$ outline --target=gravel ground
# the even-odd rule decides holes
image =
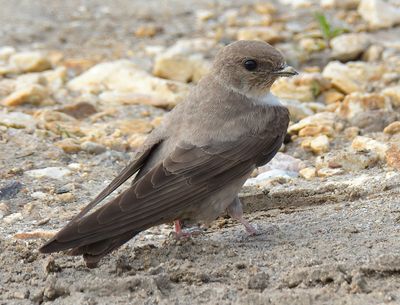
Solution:
[[[221,217],[201,235],[188,240],[176,241],[169,235],[173,225],[166,225],[143,232],[121,248],[105,258],[98,269],[87,269],[81,259],[62,254],[42,255],[37,250],[44,240],[68,221],[124,167],[132,156],[131,149],[121,149],[106,145],[107,151],[96,155],[85,152],[67,153],[54,144],[61,137],[29,129],[3,128],[0,134],[0,304],[300,304],[400,304],[400,172],[385,159],[379,159],[376,165],[335,175],[310,179],[279,177],[265,184],[245,187],[242,194],[248,219],[258,227],[260,235],[249,237],[240,225],[227,217]],[[69,62],[68,77],[72,77],[97,63],[127,57],[149,72],[153,61],[146,53],[148,46],[171,46],[177,39],[203,37],[207,34],[195,19],[199,11],[212,9],[217,16],[229,10],[245,10],[256,2],[250,1],[154,1],[76,1],[0,1],[0,46],[12,46],[19,50],[41,50],[53,54],[62,53],[64,63]],[[165,109],[139,104],[117,108],[116,119],[139,118],[149,122],[165,113]],[[286,153],[304,161],[308,167],[314,164],[315,155],[301,148],[296,134],[286,148]],[[57,166],[69,171],[63,179],[35,178],[28,171]],[[321,51],[301,62],[289,54],[287,59],[300,67],[316,64],[322,67],[329,61],[326,52]],[[276,7],[295,17],[300,25],[309,23],[311,18],[307,8],[287,8],[276,2]],[[137,37],[136,31],[142,25],[163,28],[155,37]],[[386,38],[385,43],[394,43],[399,27],[370,34]],[[331,151],[340,151],[346,144],[344,137],[338,137],[331,144]],[[31,115],[37,106],[27,105],[18,110]],[[101,122],[106,125],[114,122],[112,117]],[[370,136],[369,132],[360,127],[360,134]],[[374,128],[375,120],[363,126]],[[74,101],[74,95],[68,95],[68,101]],[[399,111],[390,109],[396,116]],[[92,124],[88,118],[84,124]]]

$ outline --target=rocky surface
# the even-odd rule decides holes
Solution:
[[[121,0],[108,4],[93,0],[83,2],[21,1],[17,11],[11,1],[0,1],[0,204],[0,303],[9,304],[276,304],[398,304],[400,300],[399,254],[400,128],[400,4],[396,1],[371,0],[227,1],[131,1]],[[189,240],[176,242],[168,236],[173,227],[169,224],[147,230],[103,261],[98,270],[87,270],[80,259],[58,254],[44,256],[38,253],[37,248],[101,191],[129,161],[148,133],[161,123],[164,114],[185,98],[190,89],[209,69],[214,55],[223,45],[237,39],[260,39],[272,43],[284,53],[288,62],[301,72],[299,76],[277,81],[272,90],[290,110],[291,120],[285,145],[271,163],[256,170],[242,189],[241,196],[248,219],[257,226],[260,235],[249,237],[235,221],[224,216],[205,229],[205,234]]]

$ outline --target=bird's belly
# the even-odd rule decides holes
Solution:
[[[205,223],[211,222],[224,213],[227,208],[232,202],[237,195],[243,185],[252,172],[252,170],[246,175],[230,183],[225,187],[216,193],[212,194],[210,197],[203,201],[193,205],[193,210],[183,215],[182,220],[188,223],[196,223],[200,222]]]

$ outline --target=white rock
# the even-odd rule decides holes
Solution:
[[[215,40],[203,39],[196,39],[192,40],[183,40],[179,41],[165,52],[156,57],[153,72],[155,76],[178,81],[185,82],[191,81],[195,82],[199,81],[202,77],[208,73],[211,67],[211,61],[204,58],[204,53],[208,51],[216,46]]]
[[[345,61],[352,60],[356,58],[363,52],[366,50],[370,43],[370,40],[368,35],[364,33],[350,33],[348,34],[344,34],[336,37],[331,40],[330,43],[332,50],[332,57],[336,59]]]
[[[2,112],[4,113],[0,113],[0,125],[2,125],[13,128],[25,128],[29,130],[34,130],[36,125],[36,122],[34,118],[30,115],[20,112],[12,112],[6,113]]]
[[[44,178],[61,179],[70,174],[71,172],[69,169],[61,167],[47,167],[47,168],[31,170],[24,172],[29,176],[35,178]]]
[[[16,53],[16,51],[13,47],[9,46],[3,46],[5,47],[0,47],[0,61],[2,61],[7,62],[10,57],[11,56]]]
[[[280,152],[278,152],[272,160],[267,164],[258,168],[258,173],[262,173],[267,172],[273,170],[279,170],[287,172],[298,172],[303,168],[305,167],[304,162],[301,160],[293,157],[287,154]]]
[[[106,151],[106,147],[100,144],[94,142],[88,141],[86,141],[81,144],[81,149],[89,153],[94,154],[100,154]]]
[[[23,219],[23,218],[22,214],[18,212],[19,213],[14,213],[4,217],[3,220],[4,223],[8,224],[12,224],[18,221]]]
[[[271,179],[280,178],[291,178],[298,177],[298,172],[291,172],[283,170],[275,169],[259,174],[257,177],[248,179],[245,183],[244,186],[253,186],[261,184],[266,182]]]
[[[382,91],[382,95],[387,96],[389,97],[393,106],[398,107],[400,106],[400,85],[398,86],[390,87],[386,88]]]
[[[49,197],[49,194],[43,193],[45,192],[37,191],[35,193],[34,191],[31,195],[32,198],[36,199],[43,200]]]
[[[371,28],[375,29],[392,27],[392,26],[400,23],[400,7],[396,7],[396,6],[387,1],[381,0],[361,0],[361,1],[358,7],[358,12],[364,20],[366,20]]]
[[[307,117],[303,119],[299,122],[290,126],[287,131],[291,133],[296,133],[302,129],[308,126],[325,126],[333,128],[338,120],[338,116],[334,113],[330,112],[322,112],[316,114],[312,116]]]
[[[118,60],[120,61],[108,62],[99,64],[93,67],[81,75],[69,81],[67,85],[69,89],[82,92],[97,93],[110,90],[124,92],[137,93],[149,96],[160,100],[164,100],[174,105],[183,99],[188,93],[189,86],[179,82],[163,79],[152,76],[147,72],[137,68],[135,64],[127,60]]]
[[[325,152],[329,151],[329,138],[325,135],[320,135],[313,139],[312,139],[310,143],[310,147],[313,152],[317,154],[321,154]]]
[[[314,3],[310,0],[280,0],[278,1],[285,5],[289,5],[293,7],[294,8],[309,8]]]
[[[20,52],[22,53],[17,53],[11,56],[9,60],[10,65],[15,67],[21,72],[40,72],[51,68],[51,63],[45,55],[38,52]]]
[[[370,79],[375,79],[381,77],[382,72],[379,66],[375,65],[371,63],[359,62],[351,62],[346,64],[336,61],[331,61],[324,69],[322,75],[326,78],[330,80],[333,86],[346,93],[349,93],[359,91],[363,91],[363,88],[368,85]]]
[[[320,3],[321,7],[329,9],[336,8],[352,9],[357,7],[360,1],[361,0],[321,0]]]
[[[389,145],[373,139],[363,136],[357,136],[353,141],[351,145],[354,150],[359,151],[370,151],[377,154],[380,160],[385,160],[386,154],[389,148]]]
[[[46,88],[38,84],[29,85],[31,84],[27,85],[17,86],[17,90],[12,93],[6,97],[1,101],[1,104],[11,107],[18,106],[22,104],[43,104],[47,101],[46,99],[48,96],[48,92]]]
[[[269,43],[274,43],[279,41],[282,40],[282,37],[278,31],[273,28],[264,26],[251,26],[253,27],[248,27],[240,28],[237,34],[237,40],[260,40],[265,41]]]

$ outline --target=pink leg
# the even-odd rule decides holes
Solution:
[[[245,229],[249,235],[257,235],[258,233],[256,229],[243,217],[243,214],[242,205],[238,197],[236,197],[232,203],[228,206],[227,210],[229,215],[233,218],[237,220],[241,223],[242,223],[245,228]]]
[[[194,227],[196,228],[182,229],[182,225],[180,220],[175,220],[174,223],[175,232],[172,232],[172,234],[174,234],[175,239],[180,240],[178,239],[185,238],[190,238],[191,236],[198,235],[204,232],[203,231],[201,228]]]

